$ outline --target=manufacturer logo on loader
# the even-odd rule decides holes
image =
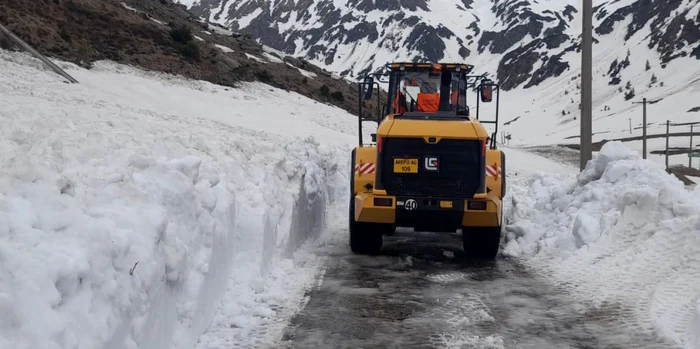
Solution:
[[[424,166],[426,170],[431,171],[438,171],[439,169],[439,159],[436,157],[426,157],[424,161]]]
[[[410,210],[412,211],[417,209],[417,201],[413,199],[409,199],[405,201],[405,205],[404,206],[406,210]]]

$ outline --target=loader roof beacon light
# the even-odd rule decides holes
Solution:
[[[386,65],[383,71],[364,76],[358,84],[359,144],[351,153],[351,191],[349,207],[349,244],[355,253],[379,253],[384,236],[393,233],[397,227],[410,227],[417,231],[448,232],[462,230],[466,255],[492,259],[498,254],[502,220],[501,200],[505,194],[505,154],[495,146],[499,120],[499,85],[484,75],[472,75],[475,66],[457,63],[394,62]],[[382,104],[377,93],[377,106],[383,105],[383,111],[377,110],[377,130],[372,135],[372,143],[365,144],[362,137],[363,101],[372,99],[375,85],[379,90],[380,84],[386,89],[388,100]],[[495,119],[483,120],[481,103],[492,103],[495,92]],[[476,94],[475,111],[469,109],[469,94]],[[494,124],[493,132],[490,136],[483,124]]]

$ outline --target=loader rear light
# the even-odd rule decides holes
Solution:
[[[382,152],[383,146],[383,139],[384,138],[377,136],[377,152],[380,153]]]
[[[481,143],[481,155],[484,156],[486,155],[486,140],[482,140]]]
[[[469,201],[467,206],[469,210],[486,210],[487,206],[487,201]]]
[[[393,203],[393,199],[391,198],[374,198],[374,206],[389,207],[391,207]]]

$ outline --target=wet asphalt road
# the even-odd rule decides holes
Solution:
[[[303,310],[293,317],[285,332],[279,348],[577,348],[663,348],[667,347],[632,334],[626,335],[615,326],[615,311],[590,314],[581,311],[571,297],[565,297],[514,261],[500,256],[495,262],[476,262],[465,259],[459,234],[439,234],[398,232],[393,237],[386,237],[381,256],[354,256],[349,251],[334,256],[319,287],[309,291],[310,300]]]

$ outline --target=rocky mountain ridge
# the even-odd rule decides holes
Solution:
[[[480,71],[496,75],[505,90],[537,86],[578,64],[577,60],[564,57],[576,55],[580,44],[581,13],[579,0],[395,0],[391,1],[351,0],[344,2],[319,0],[179,0],[199,16],[250,35],[262,43],[291,55],[303,57],[343,76],[353,78],[378,69],[389,60],[466,61],[475,64]],[[612,42],[621,47],[614,58],[622,62],[626,57],[625,46],[645,45],[652,60],[663,65],[679,57],[694,57],[700,60],[700,3],[692,0],[594,0],[595,43]],[[619,73],[616,67],[611,66],[609,74]],[[612,77],[613,83],[621,83]]]

